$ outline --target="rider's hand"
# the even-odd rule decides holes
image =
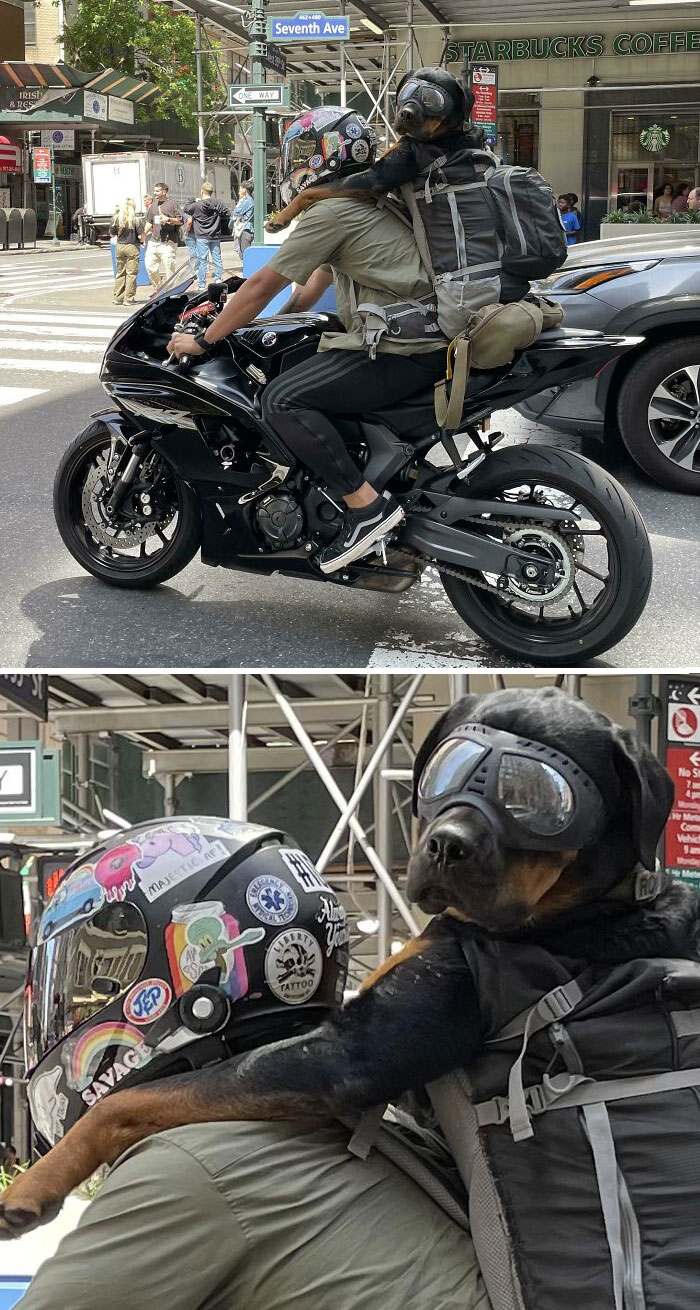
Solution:
[[[193,335],[186,333],[173,332],[167,347],[168,353],[177,357],[188,355],[202,355],[206,353],[194,340]]]

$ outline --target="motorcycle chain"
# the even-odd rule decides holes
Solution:
[[[447,564],[438,564],[434,559],[411,547],[400,546],[394,548],[402,554],[420,561],[429,566],[438,568],[440,573],[444,573],[470,585],[484,590],[497,597],[502,599],[508,594],[507,590],[489,583],[470,571]],[[499,518],[498,526],[507,529],[520,530],[523,526],[523,520],[508,520]],[[547,521],[528,519],[527,526],[546,528],[549,526]],[[484,526],[483,518],[476,517],[463,519],[466,523]],[[411,512],[428,515],[431,510],[422,510],[414,508]]]

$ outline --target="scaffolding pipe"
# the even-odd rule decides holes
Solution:
[[[306,759],[292,770],[284,773],[282,777],[253,801],[249,808],[250,815],[259,807],[299,775],[310,767],[310,761]],[[322,749],[322,754],[328,754],[341,738],[346,737],[356,729],[362,721],[360,716],[354,722],[342,725]]]
[[[379,772],[375,784],[375,823],[377,852],[385,868],[391,873],[393,866],[392,819],[391,793],[389,781]],[[373,758],[385,758],[390,768],[392,760],[393,725],[391,720],[392,688],[391,675],[383,673],[378,675],[378,701],[374,712],[376,736],[378,744]],[[377,918],[378,922],[377,963],[381,964],[390,955],[392,915],[391,904],[384,884],[377,883]]]
[[[162,781],[164,796],[164,813],[165,817],[173,817],[175,813],[174,792],[175,794],[175,779],[172,773],[165,774]]]
[[[347,107],[347,67],[345,46],[345,42],[341,40],[340,45],[340,104],[343,108]],[[346,7],[345,0],[340,0],[340,12],[343,17],[346,13]]]
[[[320,756],[304,727],[279,690],[273,678],[268,673],[261,673],[261,678],[309,757],[331,796],[341,812],[345,808],[346,798]],[[413,936],[419,936],[421,930],[411,911],[396,887],[389,873],[384,867],[357,818],[354,814],[349,820],[349,826],[364,850],[368,860],[375,873],[385,886],[390,897]]]
[[[246,750],[247,690],[247,679],[245,674],[232,673],[229,678],[228,698],[229,716],[228,757],[228,783],[229,817],[241,821],[247,821],[247,773]]]
[[[449,675],[450,700],[454,703],[469,694],[470,683],[469,674],[461,673],[454,673]]]
[[[203,37],[201,16],[198,12],[195,16],[196,36],[196,50],[195,54],[196,66],[197,125],[198,137],[198,148],[201,180],[206,182],[206,155],[205,132],[203,118],[204,108],[202,48],[202,41]]]
[[[423,675],[415,675],[410,685],[393,717],[390,713],[391,699],[391,686],[390,681],[388,696],[389,714],[380,716],[379,711],[384,708],[386,693],[382,693],[382,678],[389,678],[389,675],[379,675],[379,695],[375,709],[377,731],[376,736],[377,744],[367,768],[343,809],[333,830],[324,847],[316,864],[319,872],[323,872],[335,850],[338,839],[346,826],[351,815],[358,809],[363,796],[390,747],[394,734],[410,706],[411,701],[421,683]],[[390,868],[390,864],[383,860],[385,867]],[[381,858],[381,850],[377,850]]]

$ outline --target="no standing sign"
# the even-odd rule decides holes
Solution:
[[[668,678],[666,682],[666,736],[665,763],[674,781],[675,791],[674,806],[665,831],[664,848],[664,860],[666,867],[675,877],[700,887],[700,680]]]

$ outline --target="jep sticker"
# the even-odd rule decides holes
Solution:
[[[129,993],[125,999],[123,1007],[123,1013],[128,1022],[140,1026],[152,1023],[166,1012],[172,1000],[172,990],[168,983],[159,979],[149,979],[136,985]]]
[[[296,917],[298,910],[298,899],[291,887],[281,879],[271,875],[259,875],[249,885],[246,892],[246,900],[251,913],[262,922],[274,926],[282,926],[290,922]]]
[[[316,991],[322,978],[323,964],[321,949],[315,938],[304,928],[291,928],[276,937],[269,946],[265,958],[265,978],[273,994],[287,1004],[297,1005],[308,1001]]]

